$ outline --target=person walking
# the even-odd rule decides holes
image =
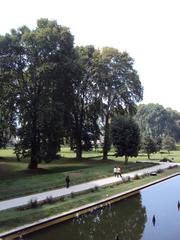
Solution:
[[[66,188],[69,188],[70,180],[69,176],[66,176],[65,180],[66,182]]]
[[[117,168],[117,177],[120,177],[120,175],[122,179],[121,170],[120,166],[119,165]]]
[[[113,171],[115,178],[117,175],[117,167],[115,165]]]

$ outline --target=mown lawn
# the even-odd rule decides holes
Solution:
[[[22,162],[17,162],[13,153],[12,149],[4,150],[0,150],[0,200],[8,199],[29,194],[40,192],[57,188],[64,187],[65,185],[65,178],[68,174],[71,180],[70,184],[72,185],[96,179],[112,176],[113,169],[114,165],[120,164],[123,173],[151,166],[153,164],[145,163],[136,163],[136,158],[129,159],[129,165],[124,165],[124,160],[121,158],[116,158],[113,156],[114,152],[111,152],[108,161],[102,161],[102,152],[98,152],[92,151],[93,152],[84,153],[82,161],[77,161],[74,157],[76,155],[67,148],[63,148],[61,152],[61,158],[50,163],[40,163],[38,170],[34,171],[27,170],[28,163],[24,161]]]
[[[2,211],[0,215],[0,232],[3,232],[19,226],[23,225],[27,223],[31,223],[40,219],[52,216],[86,204],[90,203],[106,198],[107,196],[111,196],[140,186],[151,182],[156,180],[167,176],[177,172],[180,170],[180,167],[177,168],[169,169],[161,173],[156,176],[150,176],[138,179],[139,180],[133,180],[126,183],[100,188],[94,191],[84,194],[76,195],[72,197],[65,197],[64,200],[60,200],[54,203],[50,204],[46,204],[38,207],[34,209],[23,210],[19,210],[13,209]]]

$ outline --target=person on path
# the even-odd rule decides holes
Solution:
[[[117,168],[117,177],[120,177],[120,175],[122,179],[121,170],[120,166],[119,165]]]
[[[66,188],[69,188],[70,180],[69,176],[66,176],[65,180],[66,182]]]
[[[117,167],[115,166],[113,170],[114,175],[116,178],[117,174]]]

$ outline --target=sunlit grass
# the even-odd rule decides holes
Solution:
[[[140,169],[142,168],[151,166],[150,164],[144,163],[137,163],[131,159],[128,165],[124,165],[124,160],[122,160],[113,156],[114,152],[111,152],[108,161],[102,161],[102,154],[101,150],[97,152],[98,151],[93,151],[85,153],[82,161],[77,161],[74,157],[74,153],[67,148],[62,148],[61,154],[61,158],[48,163],[43,162],[38,165],[39,169],[35,171],[27,170],[28,163],[27,161],[17,162],[13,154],[13,151],[9,149],[7,150],[0,150],[0,200],[7,199],[43,191],[64,187],[65,185],[65,178],[68,174],[71,180],[70,184],[73,185],[80,183],[102,178],[108,177],[113,175],[113,168],[115,164],[120,164],[122,169],[123,173]]]

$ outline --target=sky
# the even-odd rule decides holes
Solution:
[[[0,0],[0,36],[8,32],[13,28],[17,29],[23,25],[27,25],[31,29],[35,28],[37,19],[42,18],[47,18],[50,20],[57,20],[58,24],[68,27],[75,38],[75,45],[93,45],[97,48],[101,48],[105,46],[115,47],[121,51],[127,51],[135,62],[134,68],[137,70],[142,84],[144,88],[144,100],[140,103],[158,103],[162,105],[166,108],[171,108],[180,112],[180,52],[180,0],[50,0]]]

